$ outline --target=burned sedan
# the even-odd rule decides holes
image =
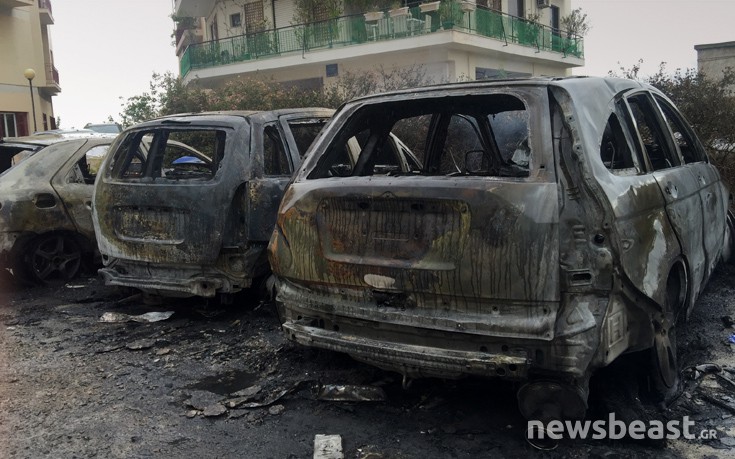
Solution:
[[[625,354],[641,350],[652,394],[664,398],[674,393],[677,383],[675,324],[689,312],[718,262],[732,251],[732,217],[727,214],[729,194],[695,134],[670,101],[655,89],[624,79],[572,78],[479,82],[433,87],[362,98],[346,104],[335,116],[286,191],[268,251],[277,281],[277,302],[286,337],[301,344],[348,353],[356,359],[404,374],[404,378],[479,375],[525,382],[518,394],[521,411],[528,419],[584,417],[590,374]],[[392,136],[400,138],[405,148],[396,148]]]
[[[92,261],[97,255],[91,212],[91,201],[96,170],[115,136],[91,135],[68,140],[62,136],[40,136],[21,138],[6,138],[0,144],[0,156],[6,169],[0,176],[0,267],[11,269],[16,277],[30,282],[52,284],[65,282],[77,275],[86,261]]]
[[[96,184],[94,199],[94,221],[104,265],[100,272],[108,285],[131,286],[153,295],[214,297],[219,294],[224,299],[252,284],[253,280],[269,273],[266,249],[283,191],[306,150],[332,114],[332,110],[312,108],[263,112],[230,112],[175,115],[140,124],[120,134]]]

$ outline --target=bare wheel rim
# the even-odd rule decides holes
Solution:
[[[675,342],[674,328],[669,316],[662,321],[654,339],[655,356],[660,378],[667,388],[673,388],[677,381],[678,371]]]
[[[50,283],[68,281],[77,275],[81,264],[81,251],[78,244],[71,239],[63,235],[44,236],[32,245],[29,267],[34,277],[41,282],[46,283]]]

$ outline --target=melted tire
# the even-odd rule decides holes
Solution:
[[[655,332],[653,345],[649,352],[647,379],[648,394],[653,402],[667,404],[671,402],[680,394],[681,388],[678,364],[676,336],[677,311],[681,310],[684,303],[686,279],[683,270],[677,269],[670,273],[667,282],[667,289],[664,310],[660,316],[654,319],[654,328]]]

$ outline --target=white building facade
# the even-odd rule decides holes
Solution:
[[[341,4],[339,16],[317,3],[308,21],[296,16],[296,0],[176,0],[175,15],[186,28],[177,30],[177,52],[180,62],[180,74],[186,84],[196,81],[204,87],[216,87],[233,78],[266,75],[278,81],[306,88],[321,88],[345,73],[374,69],[380,66],[390,68],[422,65],[435,83],[515,76],[565,76],[571,74],[571,69],[584,65],[582,38],[569,36],[559,28],[561,19],[570,13],[570,0],[542,0],[412,1],[394,2],[382,11],[363,12],[348,0]]]

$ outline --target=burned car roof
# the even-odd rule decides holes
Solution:
[[[35,134],[30,136],[14,137],[7,137],[0,139],[0,174],[22,161],[33,155],[38,151],[50,145],[69,140],[99,139],[107,141],[114,139],[115,135],[95,133],[90,131],[92,133],[77,133],[79,132],[61,134],[57,133],[47,133]],[[20,158],[16,157],[19,153],[25,152]]]
[[[179,121],[183,123],[217,124],[219,122],[224,122],[233,117],[246,118],[275,118],[282,116],[304,114],[316,114],[330,116],[334,111],[333,109],[317,107],[319,108],[304,108],[282,109],[266,111],[257,111],[235,110],[188,113],[184,113],[168,115],[143,122],[128,129],[140,129],[169,122],[172,123]]]

